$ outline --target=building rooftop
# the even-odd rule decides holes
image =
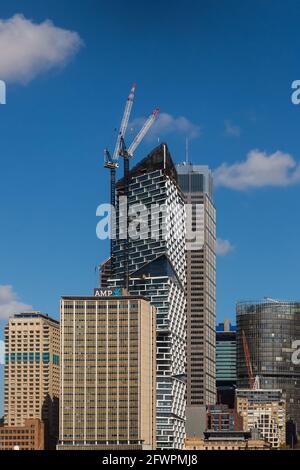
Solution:
[[[124,296],[105,296],[101,297],[91,296],[62,296],[61,299],[64,300],[74,300],[72,301],[79,300],[85,300],[89,301],[93,300],[99,301],[103,301],[130,300],[144,300],[150,302],[149,299],[143,296],[139,295],[126,295]]]
[[[177,173],[176,168],[168,148],[167,144],[162,143],[153,150],[144,158],[133,167],[130,170],[129,174],[130,178],[142,175],[146,173],[153,172],[157,170],[164,170],[167,175],[177,182]],[[124,183],[124,178],[121,178],[117,183],[117,189],[121,189]]]
[[[58,324],[59,324],[59,321],[51,317],[47,314],[43,314],[42,312],[38,311],[24,311],[26,312],[21,312],[13,315],[11,318],[12,319],[16,318],[17,319],[21,319],[21,318],[25,319],[32,318],[42,318]]]

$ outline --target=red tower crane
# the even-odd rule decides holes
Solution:
[[[249,384],[249,388],[252,389],[254,388],[255,384],[255,379],[253,373],[249,348],[246,336],[244,330],[242,330],[242,335],[243,347],[246,363],[248,375]]]

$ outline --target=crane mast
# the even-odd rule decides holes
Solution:
[[[111,155],[108,149],[105,149],[104,154],[104,167],[110,170],[110,189],[111,205],[115,208],[116,200],[116,173],[118,166],[118,158],[121,156],[124,160],[124,194],[127,198],[127,215],[128,213],[129,176],[129,161],[137,148],[153,124],[159,112],[158,108],[155,109],[148,118],[128,149],[126,148],[125,137],[133,104],[136,85],[134,83],[131,88],[129,95],[127,99],[113,155]],[[128,290],[129,286],[129,253],[128,230],[128,219],[127,222],[127,234],[124,243],[124,288]],[[110,246],[111,268],[112,274],[114,273],[113,252],[113,238],[111,235]],[[114,233],[113,223],[111,220],[111,232]]]
[[[116,161],[118,158],[120,154],[120,145],[122,137],[124,140],[129,120],[133,104],[135,90],[136,86],[134,82],[131,88],[129,95],[127,99],[123,116],[118,134],[114,152],[113,156],[113,160]]]

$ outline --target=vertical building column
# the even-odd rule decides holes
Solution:
[[[60,435],[60,439],[63,444],[64,434],[64,411],[63,407],[64,399],[64,382],[65,378],[64,373],[65,375],[64,366],[64,324],[65,320],[64,309],[64,302],[61,301],[61,329],[60,340],[61,348],[60,352],[61,358],[61,377],[60,381],[61,385],[61,392],[60,413],[61,424]]]
[[[84,442],[86,445],[86,438],[87,418],[87,385],[86,381],[87,377],[87,368],[86,353],[87,355],[86,342],[87,322],[87,313],[86,311],[87,307],[87,303],[85,300],[84,305]]]
[[[73,385],[73,436],[73,446],[75,443],[76,437],[75,433],[76,425],[75,413],[76,407],[76,391],[75,387],[76,381],[76,304],[74,300],[73,305]]]
[[[120,304],[118,301],[117,306],[117,421],[117,440],[119,443],[120,418],[119,414],[120,398],[120,363],[119,350],[120,322]]]
[[[108,302],[106,302],[106,440],[108,443],[108,426],[109,422],[108,417],[109,412],[108,407],[109,403],[108,399],[109,395],[109,390],[108,383],[109,379],[108,375],[109,371],[109,344],[108,340],[109,336],[108,327],[109,323],[109,319]]]
[[[128,352],[128,383],[127,387],[128,387],[127,393],[128,413],[128,444],[130,441],[130,433],[131,429],[130,428],[130,302],[128,299],[127,303],[128,313],[128,346],[127,344]]]
[[[96,306],[95,307],[96,311],[95,326],[95,441],[97,445],[98,439],[98,302],[96,302]]]

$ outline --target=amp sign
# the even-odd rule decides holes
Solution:
[[[119,297],[123,295],[123,289],[121,288],[114,288],[110,289],[104,288],[95,288],[94,291],[94,297],[102,298],[109,297]]]

